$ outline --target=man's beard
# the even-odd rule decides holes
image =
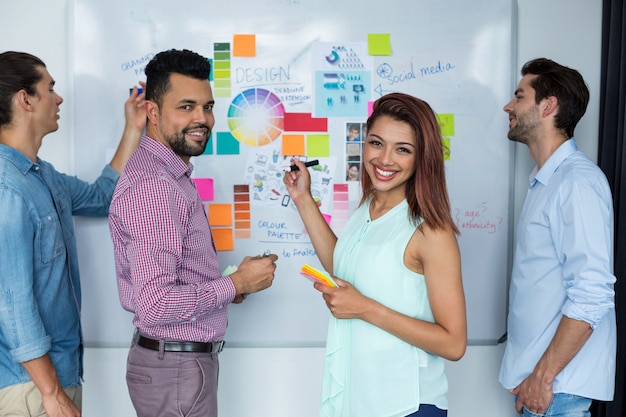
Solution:
[[[537,110],[531,110],[520,116],[522,118],[516,117],[516,125],[510,129],[507,135],[508,139],[512,141],[528,145],[532,137],[537,135],[537,129],[539,125],[539,116]]]
[[[170,136],[165,136],[165,138],[170,145],[172,150],[179,156],[197,156],[203,154],[208,143],[208,139],[211,134],[211,129],[205,125],[199,125],[187,128],[186,128],[181,132],[175,133]],[[203,128],[207,130],[206,139],[202,142],[194,142],[190,145],[185,139],[185,135],[189,130]]]

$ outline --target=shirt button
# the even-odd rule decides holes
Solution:
[[[223,305],[221,305],[217,307],[219,308],[217,309],[222,309],[223,307]]]
[[[190,321],[191,320],[193,322],[195,322],[197,320],[196,317],[191,317]]]

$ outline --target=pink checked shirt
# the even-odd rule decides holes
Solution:
[[[124,309],[134,313],[133,323],[144,336],[161,339],[207,342],[223,340],[227,325],[227,305],[235,298],[235,289],[230,277],[222,277],[210,227],[194,183],[190,177],[193,167],[184,163],[172,150],[154,139],[144,136],[125,168],[117,184],[110,207],[109,224],[113,242],[120,302]]]

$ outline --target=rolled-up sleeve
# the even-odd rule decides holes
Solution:
[[[610,310],[614,308],[614,284],[616,279],[613,273],[613,213],[611,195],[604,192],[607,184],[592,184],[585,182],[577,182],[568,187],[564,187],[561,191],[559,208],[562,222],[555,227],[555,241],[560,243],[559,256],[563,266],[564,282],[567,298],[562,308],[562,313],[570,318],[587,322],[594,330]]]

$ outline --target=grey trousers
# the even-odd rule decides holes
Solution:
[[[150,350],[139,346],[133,341],[128,355],[126,380],[130,396],[138,417],[217,417],[217,387],[219,370],[218,353],[167,352]]]

